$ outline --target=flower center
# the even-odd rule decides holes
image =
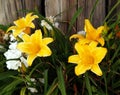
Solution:
[[[26,27],[24,31],[24,33],[29,34],[31,33],[31,31],[30,27]]]
[[[91,54],[87,54],[82,58],[82,62],[86,67],[91,68],[91,67],[94,63],[94,59]]]

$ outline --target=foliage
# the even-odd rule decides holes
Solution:
[[[13,95],[17,93],[19,95],[74,95],[119,95],[120,93],[120,58],[120,23],[120,18],[119,13],[116,14],[117,16],[114,21],[108,18],[117,5],[120,3],[120,1],[118,1],[111,11],[110,11],[103,22],[103,26],[104,28],[102,32],[99,36],[104,38],[105,42],[104,48],[108,49],[107,50],[107,53],[103,60],[101,61],[99,65],[102,71],[103,75],[98,76],[87,69],[84,73],[76,75],[75,70],[77,66],[77,64],[69,63],[68,58],[72,55],[77,54],[76,50],[74,47],[76,43],[77,43],[79,39],[81,42],[81,36],[74,39],[70,40],[72,26],[82,10],[82,8],[79,8],[79,9],[75,14],[71,20],[68,30],[66,34],[57,27],[55,26],[55,22],[50,20],[50,19],[43,17],[37,10],[33,11],[30,14],[29,20],[27,19],[30,23],[36,18],[36,22],[38,26],[39,27],[34,27],[30,24],[28,22],[22,23],[23,24],[16,22],[14,28],[9,28],[8,26],[0,25],[0,28],[4,31],[4,35],[8,33],[8,39],[3,42],[0,41],[0,45],[2,46],[2,48],[0,47],[0,95]],[[47,40],[45,41],[44,42],[40,48],[43,48],[45,43],[50,43],[45,45],[47,45],[52,53],[47,53],[47,56],[44,56],[45,51],[43,49],[42,54],[43,54],[41,57],[41,52],[36,51],[35,49],[40,49],[37,47],[33,46],[29,47],[29,51],[28,53],[27,49],[21,54],[25,59],[25,61],[22,61],[19,57],[15,59],[6,59],[5,54],[8,51],[10,44],[15,41],[19,42],[17,44],[21,43],[24,41],[29,43],[30,45],[32,42],[39,46],[36,42],[36,37],[38,36],[33,37],[31,36],[35,33],[35,30],[40,29],[42,34],[42,41],[44,37],[45,38],[49,38],[54,39],[50,41],[51,43],[47,42]],[[8,68],[6,62],[10,60],[12,61],[15,60],[19,60],[22,64],[15,70],[12,69],[13,67]],[[31,54],[31,50],[35,52],[33,53],[37,55],[31,60],[32,64],[32,65],[28,66],[26,59]],[[15,36],[15,40],[11,40],[10,36],[14,31],[18,31],[19,33]],[[28,31],[32,33],[30,34],[24,34],[26,26],[28,30],[28,28],[34,28],[26,31]],[[21,29],[23,34],[19,36],[20,32],[17,29]],[[93,8],[90,18],[91,19],[94,12]],[[104,47],[102,45],[98,43],[98,47]],[[29,37],[31,37],[35,40],[34,41],[30,40]],[[21,44],[23,45],[19,47],[23,49],[23,48],[25,44]],[[87,42],[88,46],[91,42]],[[91,32],[90,36],[91,35],[95,36]],[[19,24],[23,25],[22,28]],[[24,21],[24,18],[21,19]],[[43,24],[40,23],[43,21]],[[97,4],[97,0],[96,2],[95,4]],[[26,37],[23,35],[27,35]],[[96,5],[93,7],[95,8]],[[33,18],[31,17],[34,16]],[[8,29],[9,31],[6,30]],[[27,40],[29,39],[30,41]],[[88,55],[87,51],[86,52]],[[86,59],[87,61],[87,56]]]

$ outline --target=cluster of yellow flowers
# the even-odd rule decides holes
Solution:
[[[22,37],[21,37],[23,41],[23,42],[18,43],[17,48],[23,52],[27,54],[27,62],[28,66],[31,66],[33,61],[37,56],[42,57],[50,56],[52,52],[51,51],[49,47],[47,45],[53,41],[53,39],[49,37],[43,38],[42,39],[42,35],[41,30],[36,30],[35,33],[31,34],[33,35],[27,35],[31,33],[30,31],[31,29],[29,28],[35,28],[35,26],[33,22],[32,22],[35,18],[39,18],[38,17],[37,15],[32,15],[32,13],[28,13],[24,19],[24,17],[19,19],[16,21],[14,21],[14,24],[17,26],[11,26],[8,30],[8,31],[12,30],[13,31],[13,35],[16,36],[14,37],[21,36],[21,32],[22,33]]]
[[[75,34],[70,37],[70,39],[74,38],[78,38],[78,40],[75,44],[75,48],[78,54],[70,56],[68,59],[68,62],[74,63],[78,65],[75,67],[75,71],[76,75],[79,75],[84,73],[88,70],[92,70],[91,71],[99,76],[103,75],[102,74],[102,72],[98,64],[100,63],[105,56],[107,52],[107,49],[103,47],[102,47],[105,43],[104,39],[101,34],[103,29],[104,29],[104,26],[101,26],[96,29],[93,27],[88,19],[86,19],[85,22],[85,29],[86,35],[84,36],[79,34]],[[98,44],[102,45],[101,46],[101,47],[99,46],[98,48]]]
[[[101,26],[96,29],[92,26],[88,19],[86,19],[85,22],[85,29],[86,35],[84,36],[79,34],[75,34],[70,37],[70,39],[74,38],[78,38],[78,40],[75,44],[75,48],[77,52],[77,54],[76,55],[72,55],[68,58],[68,62],[77,64],[75,68],[75,74],[78,75],[85,73],[88,70],[90,70],[99,76],[103,75],[102,74],[102,72],[98,64],[100,63],[105,56],[107,52],[107,49],[103,47],[105,43],[104,39],[101,35],[102,31],[104,28],[105,27]],[[31,66],[33,62],[33,61],[37,56],[42,57],[50,56],[52,53],[50,49],[47,45],[53,41],[53,38],[48,37],[44,38],[42,36],[41,30],[36,30],[33,34],[29,35],[31,32],[30,33],[31,28],[35,28],[35,26],[32,21],[39,17],[36,15],[32,15],[32,13],[28,13],[24,19],[24,17],[19,19],[16,21],[14,21],[15,26],[11,26],[8,30],[8,31],[12,30],[15,37],[19,36],[22,38],[23,42],[18,43],[17,48],[23,52],[27,54],[27,62],[28,66]],[[22,37],[21,35],[22,32]],[[99,46],[97,45],[100,44]],[[101,44],[101,48],[100,46]]]

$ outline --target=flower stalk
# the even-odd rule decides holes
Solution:
[[[90,82],[88,73],[86,71],[85,75],[85,79],[86,87],[88,91],[89,95],[92,95],[92,92]]]

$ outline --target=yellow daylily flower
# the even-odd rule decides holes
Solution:
[[[88,45],[81,45],[78,41],[75,45],[75,48],[78,54],[74,55],[72,55],[68,58],[68,62],[77,64],[75,68],[75,73],[76,75],[80,75],[84,73],[88,70],[92,70],[91,71],[99,76],[103,75],[102,74],[102,72],[98,64],[100,63],[105,56],[107,52],[107,49],[102,47],[97,47],[97,42],[94,41],[92,42]]]
[[[102,30],[104,30],[104,26],[101,26],[96,29],[94,28],[88,19],[85,19],[85,25],[84,29],[86,32],[86,39],[93,40],[99,42],[103,47],[104,43],[104,39],[101,34],[102,34]]]
[[[35,28],[35,26],[32,21],[36,18],[38,18],[38,16],[36,15],[31,15],[34,13],[29,13],[25,16],[27,17],[23,17],[15,21],[14,22],[15,26],[13,26],[9,27],[7,31],[13,30],[11,31],[13,31],[13,35],[16,37],[22,32],[27,33],[25,34],[30,34],[31,30],[30,32],[30,28]]]
[[[42,34],[40,30],[36,30],[35,33],[30,36],[26,34],[23,35],[23,42],[19,43],[17,46],[18,49],[27,54],[28,54],[27,61],[28,65],[31,66],[33,61],[37,56],[42,57],[46,57],[51,55],[52,53],[50,49],[47,45],[53,41],[53,39],[49,37],[43,38],[42,39]]]
[[[85,19],[85,26],[84,26],[85,28],[84,29],[86,33],[86,36],[84,36],[80,34],[74,34],[70,37],[70,41],[72,38],[78,38],[78,41],[82,41],[83,42],[85,41],[85,44],[87,42],[88,43],[89,42],[90,43],[91,41],[96,41],[97,42],[99,42],[103,46],[105,42],[104,42],[104,38],[101,35],[102,34],[102,31],[104,29],[104,26],[101,26],[96,29],[91,24],[90,21],[88,19]],[[85,40],[86,40],[86,41]]]

